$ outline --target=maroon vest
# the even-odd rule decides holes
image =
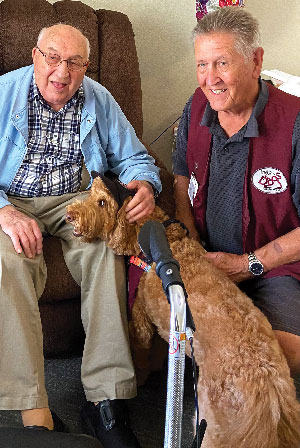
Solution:
[[[242,225],[243,251],[249,253],[258,248],[300,226],[300,220],[295,206],[293,202],[290,181],[290,176],[292,169],[292,136],[294,124],[300,109],[300,98],[288,95],[269,85],[269,98],[265,109],[257,118],[260,136],[250,139],[248,161],[244,180]],[[193,172],[199,185],[193,204],[194,216],[200,234],[205,241],[207,234],[205,217],[206,211],[211,151],[211,136],[208,127],[200,125],[207,104],[207,100],[199,87],[193,97],[187,149],[187,161],[190,177]],[[300,280],[300,262],[296,262],[273,269],[264,275],[266,277],[291,275]]]

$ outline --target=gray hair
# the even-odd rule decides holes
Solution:
[[[81,33],[86,42],[86,46],[88,58],[89,58],[90,54],[90,45],[89,41],[79,28],[73,26],[71,27]],[[42,28],[38,36],[37,42],[37,46],[39,46],[40,41],[42,40],[45,34],[49,29],[50,28],[52,28],[52,26],[50,26],[48,27],[46,27]],[[54,25],[53,26],[62,25],[67,25],[62,23],[58,23]],[[70,26],[69,24],[68,26]]]
[[[215,33],[229,33],[234,35],[236,39],[235,44],[236,50],[247,60],[260,45],[260,31],[258,21],[248,12],[243,7],[229,6],[220,8],[213,12],[209,13],[199,20],[193,31],[193,40],[195,41],[196,37],[204,34]]]

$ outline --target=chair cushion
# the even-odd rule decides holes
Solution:
[[[39,301],[39,307],[43,331],[44,355],[48,357],[62,355],[69,353],[81,353],[83,347],[85,336],[81,320],[81,291],[79,285],[74,281],[65,264],[60,239],[53,237],[46,237],[43,242],[44,248],[43,252],[47,267],[47,277],[45,289]]]
[[[45,237],[43,243],[43,252],[47,268],[47,279],[44,291],[40,299],[40,303],[47,302],[57,302],[70,299],[80,298],[80,287],[73,279],[64,261],[60,239],[53,237]]]

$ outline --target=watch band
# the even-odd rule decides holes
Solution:
[[[253,252],[252,252],[248,254],[248,258],[249,262],[258,261],[258,260],[256,256]]]

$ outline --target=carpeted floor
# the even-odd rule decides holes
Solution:
[[[81,433],[79,413],[85,399],[80,379],[80,369],[81,357],[64,359],[49,359],[45,361],[45,374],[50,406],[66,424],[70,432]],[[162,371],[152,373],[146,384],[138,388],[138,396],[130,402],[130,414],[132,427],[143,448],[158,448],[164,446],[164,431],[167,376],[167,367]],[[190,359],[186,359],[185,387],[182,448],[188,448],[192,447],[193,435],[194,397],[192,379],[192,371]],[[5,411],[0,411],[0,426],[22,426],[19,412]]]
[[[49,396],[50,408],[54,410],[66,424],[70,433],[81,433],[79,413],[82,406],[85,402],[85,398],[80,379],[80,371],[81,357],[61,359],[46,359],[45,367],[46,384]],[[158,448],[164,446],[164,431],[167,376],[167,366],[161,371],[152,373],[146,384],[138,388],[138,396],[130,402],[130,412],[132,427],[143,448]],[[193,439],[194,398],[191,360],[186,357],[185,386],[182,443],[181,448],[191,448]],[[19,412],[5,411],[0,411],[0,426],[22,426]],[[296,386],[299,394],[300,388],[300,379],[296,379]]]

